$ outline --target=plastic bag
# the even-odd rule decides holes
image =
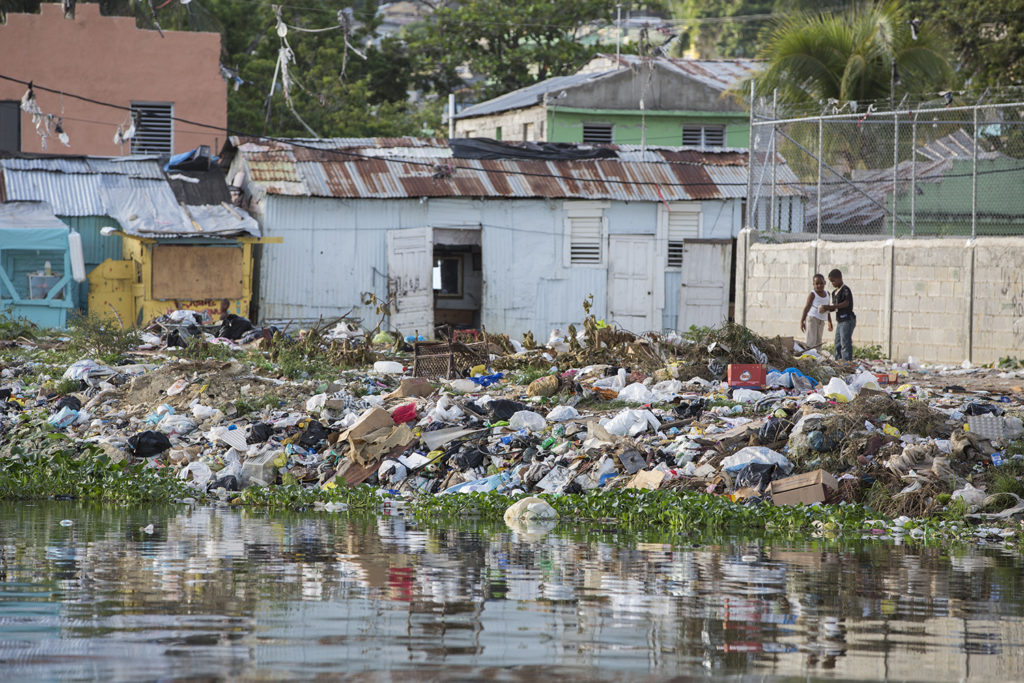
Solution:
[[[207,464],[201,461],[194,461],[185,466],[180,472],[178,476],[189,485],[201,490],[205,490],[209,484],[213,477],[213,471]]]
[[[754,403],[764,398],[765,394],[756,390],[744,388],[738,388],[733,391],[732,398],[733,400],[744,403]]]
[[[218,409],[197,403],[191,406],[191,413],[197,420],[204,421],[209,419],[211,420],[218,421],[223,418],[223,413]]]
[[[509,427],[516,430],[525,428],[530,431],[541,431],[547,426],[547,421],[544,417],[537,413],[532,411],[518,411],[509,419]]]
[[[660,423],[650,410],[643,410],[625,409],[613,417],[600,420],[600,425],[606,429],[609,433],[620,436],[635,436],[650,429],[657,431],[660,427]]]
[[[825,396],[841,403],[845,403],[850,401],[855,397],[855,393],[845,381],[837,377],[833,377],[822,391]]]
[[[778,465],[780,469],[787,474],[792,470],[793,466],[784,455],[762,446],[748,446],[725,458],[721,463],[722,469],[731,472],[739,471],[751,463],[770,465]]]
[[[79,412],[65,405],[56,413],[49,418],[49,423],[58,429],[62,429],[66,428],[75,422],[79,416]]]
[[[381,374],[402,374],[404,371],[402,364],[394,361],[375,361],[373,368],[374,372]]]
[[[790,374],[772,370],[767,373],[766,378],[766,385],[770,387],[779,387],[790,388],[793,386],[792,377]]]
[[[972,486],[970,483],[965,483],[964,487],[954,491],[951,495],[952,500],[963,500],[969,506],[978,506],[982,505],[987,497],[985,492]]]
[[[187,434],[195,430],[197,426],[193,420],[184,415],[174,415],[168,414],[161,419],[157,426],[160,431],[169,436],[177,436]]]
[[[434,408],[428,414],[428,418],[434,421],[449,423],[456,423],[465,415],[461,408],[453,404],[447,396],[442,396],[438,401]]]
[[[560,405],[552,409],[547,416],[547,420],[557,422],[573,419],[579,416],[579,412],[573,407]]]
[[[878,383],[877,378],[872,372],[862,371],[853,377],[850,383],[850,387],[857,392],[864,388],[871,390],[879,391],[881,389]]]
[[[733,483],[734,489],[738,489],[748,487],[754,488],[759,495],[763,495],[764,491],[772,481],[779,478],[778,466],[774,464],[770,464],[750,463],[744,467],[737,473]]]
[[[94,380],[114,375],[115,371],[110,367],[101,364],[94,360],[88,359],[83,359],[76,362],[69,366],[63,375],[63,379],[80,380]]]
[[[628,403],[645,404],[650,403],[654,400],[654,395],[647,387],[640,383],[632,383],[624,388],[620,391],[617,398]]]
[[[678,394],[682,392],[683,386],[682,382],[676,379],[670,379],[658,383],[651,387],[651,391],[653,395],[653,402],[660,403],[666,403],[672,401]]]
[[[147,430],[134,435],[127,440],[127,448],[131,454],[137,457],[146,458],[156,456],[170,448],[170,442],[167,436],[163,433],[150,430]]]

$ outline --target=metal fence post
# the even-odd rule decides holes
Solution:
[[[917,130],[918,110],[915,109],[912,122],[911,171],[910,200],[910,215],[911,236],[915,236],[916,222],[916,169],[917,147]]]
[[[892,217],[891,233],[893,238],[896,238],[897,206],[898,160],[898,131],[899,127],[898,114],[898,110],[894,106],[893,117],[894,132],[893,137],[893,164],[892,187],[892,203],[891,207]]]
[[[972,232],[972,239],[976,238],[977,224],[977,171],[978,149],[978,107],[973,107],[973,144],[972,181],[972,214],[971,218]]]
[[[772,169],[772,179],[770,208],[769,231],[775,232],[776,196],[777,167],[776,162],[777,157],[776,140],[777,101],[777,89],[773,91],[772,121],[772,137],[770,146]]]
[[[754,85],[753,81],[750,82],[750,118],[748,150],[748,177],[746,197],[746,227],[751,229],[755,226],[753,222],[754,212],[753,181],[754,174],[755,148],[755,122],[754,109],[756,105]]]
[[[816,223],[817,227],[817,239],[821,240],[821,221],[822,215],[821,211],[822,191],[823,146],[823,130],[824,122],[823,117],[818,116],[818,142],[817,187]]]

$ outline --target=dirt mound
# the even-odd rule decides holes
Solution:
[[[188,406],[197,397],[202,403],[216,407],[241,399],[252,400],[272,394],[284,402],[306,396],[309,392],[289,383],[280,383],[253,375],[249,368],[235,361],[190,361],[186,362],[169,362],[153,371],[135,378],[129,385],[125,393],[124,401],[134,406],[154,406],[166,403],[178,409]],[[175,395],[168,394],[180,379],[187,384]]]

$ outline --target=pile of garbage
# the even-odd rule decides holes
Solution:
[[[454,376],[426,376],[393,335],[368,334],[347,323],[298,335],[325,353],[342,345],[348,360],[357,349],[366,366],[338,371],[333,381],[284,379],[265,361],[175,359],[166,348],[219,340],[234,349],[257,348],[269,359],[281,331],[254,327],[246,320],[228,315],[213,332],[208,321],[178,312],[146,329],[138,354],[117,365],[84,358],[68,366],[60,379],[78,383],[76,392],[47,395],[30,369],[9,364],[2,371],[0,430],[10,431],[32,414],[79,444],[93,444],[112,460],[143,460],[172,470],[191,486],[229,500],[245,487],[293,484],[326,489],[367,484],[403,495],[449,495],[473,491],[570,494],[610,488],[685,489],[725,496],[745,504],[866,503],[883,515],[925,516],[960,498],[982,518],[1008,518],[1024,511],[1024,501],[1011,491],[991,497],[984,488],[995,472],[1024,472],[1021,382],[1024,372],[872,361],[839,363],[817,349],[805,353],[791,339],[766,339],[731,323],[696,336],[636,335],[587,323],[583,332],[553,333],[546,345],[504,339],[487,345],[483,363],[455,369]],[[998,374],[1006,392],[967,390],[954,382]],[[0,457],[14,457],[12,439],[0,437]],[[538,499],[527,499],[522,514],[541,509]]]

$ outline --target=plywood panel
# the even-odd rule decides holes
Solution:
[[[242,247],[166,245],[157,245],[152,248],[152,299],[166,300],[237,299],[243,296],[243,278]]]

